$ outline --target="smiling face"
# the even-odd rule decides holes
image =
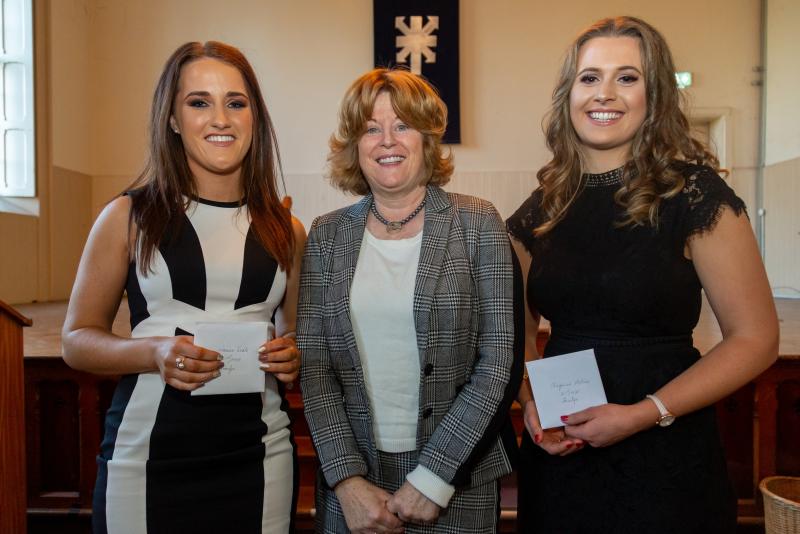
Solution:
[[[171,127],[180,134],[190,170],[195,179],[201,181],[207,178],[229,177],[240,180],[242,163],[250,148],[253,132],[253,120],[248,92],[242,74],[230,64],[212,58],[201,58],[186,64],[182,68],[173,106],[173,114],[170,120]]]
[[[421,133],[406,124],[398,117],[393,109],[389,93],[381,92],[375,100],[371,118],[367,121],[366,128],[358,143],[359,164],[362,172],[374,194],[382,196],[401,196],[421,186],[425,173],[423,145],[424,141]]]
[[[588,172],[603,172],[623,165],[630,157],[632,140],[644,122],[647,110],[646,89],[638,39],[631,37],[595,37],[586,42],[579,50],[576,77],[570,92],[570,115],[572,124],[581,142]]]

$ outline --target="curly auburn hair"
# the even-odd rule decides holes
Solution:
[[[570,119],[570,92],[576,78],[578,57],[582,46],[595,37],[632,37],[638,40],[641,54],[646,94],[646,114],[643,124],[632,140],[630,161],[626,164],[623,174],[623,185],[615,195],[615,201],[626,209],[625,216],[620,225],[657,225],[659,206],[662,200],[673,197],[681,191],[685,181],[674,162],[678,160],[707,165],[720,172],[718,159],[690,135],[689,123],[682,109],[685,98],[677,88],[673,59],[663,36],[652,26],[640,19],[628,16],[601,19],[578,35],[568,50],[552,98],[552,103],[545,120],[546,143],[553,155],[552,159],[538,171],[537,177],[543,191],[542,202],[544,222],[534,230],[534,235],[542,235],[553,229],[563,218],[583,186],[584,165],[581,142]]]
[[[329,141],[330,152],[328,156],[329,171],[328,176],[334,186],[351,194],[363,195],[369,193],[369,187],[359,164],[358,143],[366,128],[367,122],[371,117],[375,101],[381,92],[389,93],[393,108],[399,119],[422,134],[424,162],[427,175],[422,183],[436,185],[444,185],[449,181],[453,172],[452,153],[444,155],[441,142],[447,123],[447,108],[433,87],[421,77],[406,70],[377,68],[367,72],[354,81],[345,94],[339,113],[339,125]]]

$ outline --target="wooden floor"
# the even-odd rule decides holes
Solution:
[[[33,326],[24,330],[25,357],[29,364],[39,360],[58,358],[61,354],[60,334],[66,308],[66,302],[54,302],[19,305],[15,306],[22,314],[33,319]],[[776,306],[781,323],[781,340],[780,351],[781,359],[800,361],[800,300],[777,299]],[[49,515],[43,508],[29,516],[29,532],[67,532],[90,532],[90,522],[87,509],[74,510],[73,514]],[[704,353],[716,344],[721,338],[720,330],[708,304],[704,302],[700,321],[694,333],[695,345]],[[503,532],[513,532],[514,519],[516,511],[515,484],[510,479],[505,481],[502,495],[503,523],[501,527]],[[310,511],[313,501],[310,487],[313,483],[313,479],[301,481],[301,494],[298,516],[303,518],[304,524],[296,532],[307,532],[310,525]],[[123,303],[114,324],[114,332],[122,336],[128,336],[130,332],[128,317],[127,303]],[[314,466],[316,460],[306,435],[304,443],[299,443],[301,451],[300,461],[306,465],[306,470],[301,465],[301,472],[307,471]],[[297,392],[290,392],[290,403],[295,424],[305,426],[302,417],[302,403]],[[740,524],[740,534],[763,532],[763,526],[759,524]],[[546,331],[549,327],[545,324],[541,327]]]

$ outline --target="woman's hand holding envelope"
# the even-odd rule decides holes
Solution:
[[[632,405],[606,404],[585,409],[562,417],[565,427],[566,436],[571,439],[583,440],[593,447],[605,447],[618,442],[638,432],[654,426],[659,414],[653,403],[648,399]]]
[[[174,337],[157,337],[151,338],[154,342],[154,358],[164,382],[179,390],[191,391],[200,388],[208,381],[220,376],[220,369],[224,366],[219,353],[193,344],[193,336],[176,336]]]
[[[525,402],[523,408],[523,417],[526,429],[535,443],[549,454],[562,456],[570,454],[581,449],[584,445],[584,440],[566,436],[564,428],[557,428],[543,429],[542,430],[535,402],[532,398]]]
[[[260,367],[266,372],[270,372],[280,381],[286,383],[290,383],[296,380],[299,373],[301,358],[301,354],[296,345],[295,339],[291,336],[284,336],[275,338],[267,342],[259,348],[259,353]]]

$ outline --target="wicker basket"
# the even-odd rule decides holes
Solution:
[[[767,534],[800,534],[800,477],[776,476],[763,479],[759,486],[763,496],[765,517],[765,529]]]

